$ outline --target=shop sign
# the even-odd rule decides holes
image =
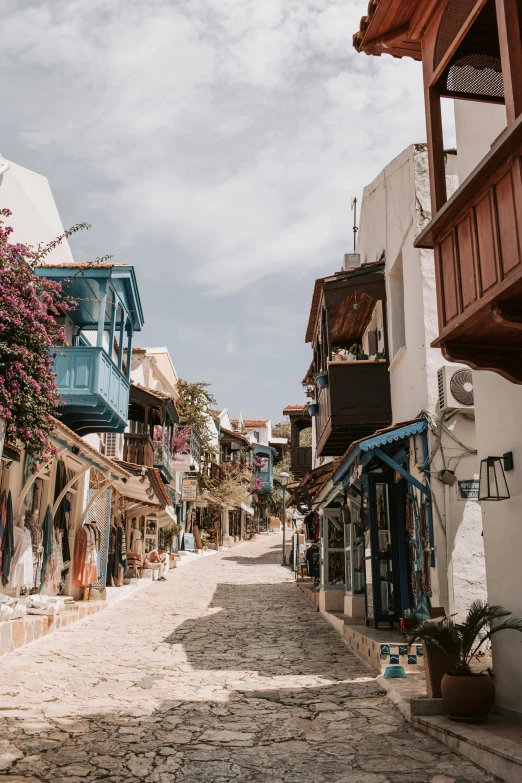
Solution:
[[[479,494],[479,479],[470,479],[468,480],[458,480],[458,498],[461,500],[478,500]]]
[[[195,539],[194,535],[189,533],[185,533],[184,536],[184,546],[185,550],[194,550],[195,548]]]
[[[197,479],[190,479],[184,478],[182,484],[182,501],[195,501],[197,494],[197,487],[198,483]]]

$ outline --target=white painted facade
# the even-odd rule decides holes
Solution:
[[[430,217],[430,205],[427,151],[426,145],[411,145],[392,161],[363,192],[357,250],[362,264],[385,260],[388,340],[393,423],[399,423],[427,413],[430,423],[428,442],[432,460],[431,465],[435,551],[435,566],[432,570],[433,606],[443,606],[451,614],[462,615],[474,598],[485,598],[485,569],[480,508],[476,500],[459,500],[458,483],[450,486],[437,479],[439,472],[446,468],[454,470],[457,480],[478,478],[473,410],[442,413],[439,408],[437,370],[447,364],[439,350],[430,345],[438,334],[435,277],[432,251],[417,250],[413,242]],[[384,348],[383,308],[379,302],[362,344],[367,352],[367,333],[376,330],[380,333],[378,351]],[[456,155],[450,153],[447,157],[447,186],[451,193],[458,185]],[[411,473],[422,480],[412,460],[410,466]]]
[[[14,214],[4,221],[13,228],[12,241],[29,245],[47,244],[63,234],[64,228],[48,181],[46,177],[10,161],[0,155],[0,183],[0,208],[7,208]],[[68,242],[65,240],[45,258],[45,263],[56,265],[74,262]]]
[[[512,450],[514,458],[514,470],[505,474],[511,498],[498,502],[483,501],[481,505],[486,563],[487,590],[490,603],[502,605],[516,616],[522,617],[522,571],[519,561],[522,544],[521,504],[522,500],[522,421],[520,415],[522,408],[522,388],[489,371],[473,372],[475,402],[478,457],[499,456]],[[481,160],[506,124],[505,107],[490,104],[455,101],[455,119],[460,175],[462,181]],[[496,709],[509,715],[522,716],[522,641],[519,633],[506,632],[493,638],[493,663],[497,696]]]

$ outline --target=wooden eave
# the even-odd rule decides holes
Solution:
[[[367,15],[361,18],[359,30],[353,35],[353,44],[356,50],[371,55],[389,54],[396,58],[408,57],[422,61],[421,39],[433,13],[440,4],[440,0],[370,0]]]

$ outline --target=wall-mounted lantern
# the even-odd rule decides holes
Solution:
[[[505,471],[513,470],[513,456],[512,452],[507,452],[501,457],[487,457],[481,461],[480,467],[479,500],[497,501],[511,498],[510,495],[505,475]]]

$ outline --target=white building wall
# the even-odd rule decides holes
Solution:
[[[30,245],[47,244],[63,234],[64,230],[47,178],[5,159],[0,154],[0,168],[8,163],[9,167],[0,177],[0,208],[8,208],[13,214],[5,222],[14,229],[11,241]],[[73,263],[74,261],[68,242],[65,240],[44,259],[46,264],[56,264]]]
[[[475,401],[478,459],[483,459],[489,456],[500,456],[511,450],[514,455],[514,470],[506,473],[511,499],[499,502],[482,502],[481,507],[484,535],[488,596],[490,603],[501,605],[522,618],[522,571],[519,561],[522,545],[521,503],[522,497],[522,387],[507,381],[497,374],[486,371],[473,372]],[[505,109],[494,105],[457,101],[455,105],[455,122],[461,177],[466,177],[480,161],[505,126]],[[520,665],[522,646],[520,636],[510,631],[493,638],[493,661],[497,694],[497,709],[508,714],[522,715],[522,670]]]
[[[430,218],[430,202],[427,147],[422,144],[410,146],[394,159],[364,191],[361,212],[358,247],[362,264],[385,259],[386,268],[388,342],[393,422],[399,422],[415,418],[426,411],[434,427],[439,421],[437,369],[446,363],[440,351],[430,346],[438,333],[438,323],[433,252],[414,248],[415,239]],[[443,606],[451,613],[463,614],[472,599],[486,595],[483,543],[478,502],[459,500],[457,483],[450,488],[436,477],[444,467],[443,454],[447,467],[455,467],[457,479],[474,478],[478,473],[477,455],[466,452],[448,433],[443,433],[432,463],[433,518],[436,568],[432,569],[433,605]],[[455,415],[447,424],[449,430],[472,451],[475,447],[474,421],[463,415]],[[455,154],[447,155],[447,186],[450,193],[458,186],[458,177]],[[438,438],[429,434],[429,451],[434,451]]]

